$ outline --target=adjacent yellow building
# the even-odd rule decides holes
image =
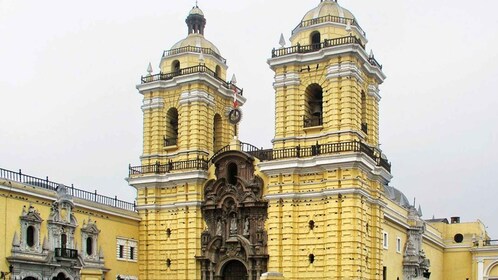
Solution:
[[[0,215],[5,218],[0,225],[0,231],[5,238],[0,242],[2,276],[17,280],[50,279],[247,279],[305,279],[378,280],[383,279],[498,280],[498,241],[490,239],[482,222],[461,223],[459,218],[423,220],[421,208],[411,204],[400,191],[390,186],[391,165],[379,145],[379,118],[380,86],[386,78],[381,65],[367,49],[366,34],[352,13],[332,0],[322,0],[316,7],[307,12],[291,33],[290,44],[272,50],[268,63],[274,72],[275,106],[275,134],[271,149],[260,149],[238,140],[238,125],[246,99],[234,76],[227,78],[227,61],[213,43],[205,38],[206,19],[200,7],[194,6],[186,18],[187,36],[162,54],[159,73],[153,74],[151,66],[137,88],[143,99],[143,152],[140,166],[130,166],[128,183],[138,191],[136,205],[6,170],[0,170]]]

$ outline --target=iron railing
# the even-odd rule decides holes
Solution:
[[[55,248],[55,257],[57,258],[76,259],[78,258],[78,251],[73,249],[61,248]]]
[[[483,246],[498,246],[498,240],[484,240],[483,242]]]
[[[164,138],[164,147],[173,146],[177,145],[178,141],[178,138]]]
[[[355,19],[353,19],[341,17],[329,15],[326,15],[321,17],[302,21],[293,29],[292,34],[293,35],[301,28],[316,25],[323,23],[329,22],[338,23],[342,24],[347,25],[349,21],[351,26],[355,26],[359,29],[363,36],[366,36],[366,34]]]
[[[135,203],[128,202],[117,199],[117,195],[113,198],[98,194],[97,195],[97,191],[93,192],[90,192],[76,188],[72,185],[66,187],[68,193],[74,197],[122,209],[131,211],[135,211]],[[57,191],[58,187],[62,184],[56,182],[50,181],[48,177],[44,179],[35,177],[29,175],[23,174],[21,170],[17,172],[12,171],[0,168],[0,178],[18,182],[28,185],[38,187],[49,190],[53,191]]]
[[[152,174],[164,174],[172,172],[170,171],[189,170],[208,170],[208,162],[203,159],[194,159],[196,160],[179,161],[175,162],[170,160],[167,164],[162,164],[158,162],[155,164],[150,165],[134,166],[129,165],[129,175],[131,176],[135,175]]]
[[[308,45],[298,45],[285,48],[275,49],[272,50],[272,57],[278,57],[287,55],[291,54],[302,53],[306,53],[315,52],[321,49],[331,47],[343,45],[354,44],[361,46],[362,49],[365,49],[365,45],[361,41],[361,40],[354,36],[348,36],[332,39],[327,39],[322,42]]]
[[[240,142],[240,151],[246,152],[262,161],[267,161],[291,158],[302,158],[330,154],[338,154],[348,152],[355,152],[365,154],[375,161],[377,166],[382,167],[391,173],[391,165],[387,159],[383,158],[379,151],[359,141],[346,142],[326,144],[318,144],[307,147],[303,147],[297,146],[292,148],[276,149],[261,149],[247,143]],[[129,166],[129,175],[158,174],[164,174],[179,170],[207,170],[215,157],[224,152],[232,150],[232,145],[227,145],[216,152],[209,160],[199,159],[175,162],[171,161],[165,164],[157,163],[152,165],[134,166]]]
[[[303,117],[303,124],[304,128],[314,127],[318,126],[322,126],[323,124],[323,118],[320,116],[314,116],[310,118]]]
[[[186,46],[184,47],[177,48],[175,49],[167,50],[163,52],[163,57],[174,55],[182,53],[192,52],[195,53],[202,53],[207,55],[211,55],[217,58],[226,64],[226,59],[224,58],[220,55],[210,48],[205,48],[193,46]]]
[[[383,66],[373,57],[369,57],[369,59],[368,60],[371,65],[379,68],[382,70]]]
[[[215,71],[212,70],[208,67],[204,65],[198,65],[190,67],[184,68],[168,73],[161,73],[153,75],[143,76],[141,78],[141,83],[143,84],[160,81],[173,79],[175,77],[193,74],[205,73],[219,80],[224,87],[231,90],[235,90],[239,95],[243,96],[243,89],[239,88],[234,84],[230,82],[226,82],[217,75]]]

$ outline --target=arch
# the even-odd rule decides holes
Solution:
[[[34,226],[33,225],[29,225],[26,230],[26,243],[29,247],[33,247],[34,246],[36,242],[35,238],[36,234],[36,230]]]
[[[232,162],[227,165],[227,176],[226,176],[228,183],[232,185],[236,185],[237,181],[238,172],[238,168],[236,163],[235,163]]]
[[[306,88],[305,93],[305,106],[304,127],[308,127],[319,126],[323,124],[323,89],[319,84],[313,83]]]
[[[321,48],[321,35],[319,31],[315,31],[310,34],[310,44],[311,44],[313,49],[316,50]]]
[[[171,65],[171,72],[174,73],[179,73],[181,68],[181,64],[179,60],[174,60]]]
[[[223,147],[222,136],[222,119],[220,115],[219,114],[215,114],[213,121],[213,152],[215,152],[219,150]]]
[[[218,64],[215,69],[215,77],[220,78],[221,78],[221,68]]]
[[[362,89],[361,94],[361,129],[364,133],[368,133],[367,118],[367,99],[364,91]]]
[[[73,276],[64,269],[60,268],[54,271],[51,278],[48,279],[55,280],[60,280],[59,277],[65,277],[64,280],[74,280]]]
[[[23,278],[23,280],[38,280],[38,279],[32,276],[28,276],[28,277]]]
[[[164,146],[170,146],[177,145],[178,133],[178,113],[177,109],[173,107],[168,110],[166,116],[166,123],[164,141]]]
[[[498,278],[498,274],[496,275],[491,275],[496,273],[494,273],[494,272],[498,273],[498,271],[496,271],[498,268],[498,261],[494,261],[486,268],[484,276],[485,275],[487,277],[494,277],[492,278],[489,279],[494,279],[495,276],[497,278]]]
[[[245,262],[238,258],[232,258],[224,260],[220,264],[218,270],[219,270],[217,274],[220,276],[222,280],[237,280],[248,279],[248,268]]]

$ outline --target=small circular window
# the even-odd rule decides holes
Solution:
[[[462,234],[459,233],[454,236],[454,241],[457,243],[462,243],[464,238]]]

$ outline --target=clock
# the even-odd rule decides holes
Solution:
[[[230,111],[228,116],[230,123],[234,124],[234,125],[240,122],[242,116],[242,112],[237,108],[235,108]]]

